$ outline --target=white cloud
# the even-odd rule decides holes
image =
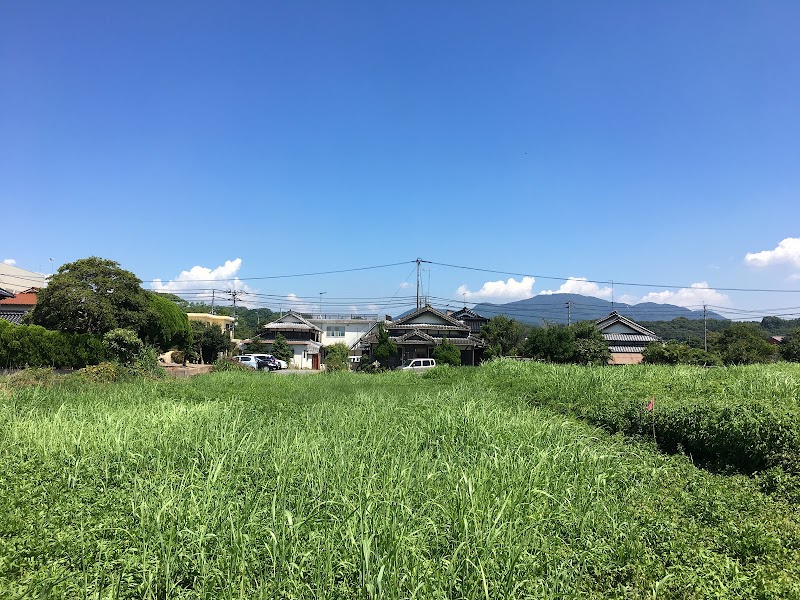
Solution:
[[[187,271],[183,271],[175,278],[164,283],[159,279],[154,280],[152,284],[152,291],[173,293],[179,295],[183,292],[187,294],[189,300],[196,301],[210,301],[212,297],[212,288],[217,289],[215,296],[217,300],[221,300],[219,288],[240,290],[246,293],[255,291],[235,276],[241,267],[242,261],[239,257],[234,260],[228,260],[222,265],[212,269],[207,267],[195,266]],[[243,305],[248,305],[246,295],[236,300]]]
[[[399,285],[400,289],[405,289],[411,286],[412,285],[408,282],[406,281],[402,283]]]
[[[543,291],[538,295],[550,295],[558,293],[571,293],[611,300],[612,295],[612,287],[606,287],[602,288],[597,284],[589,281],[585,278],[573,277],[569,277],[567,281],[556,290],[547,290]]]
[[[300,298],[294,293],[289,293],[285,299],[285,303],[282,308],[284,312],[288,310],[292,310],[299,313],[310,313],[314,314],[319,313],[319,303],[314,303]]]
[[[533,296],[533,286],[535,282],[535,278],[531,277],[523,277],[521,281],[510,278],[505,282],[501,280],[497,281],[492,281],[484,283],[480,290],[474,292],[470,291],[466,285],[460,286],[456,292],[457,297],[462,297],[469,301],[496,301],[509,302],[531,297]]]
[[[3,263],[7,265],[12,266],[16,265],[16,261],[15,260],[11,258],[8,258],[3,260]]]
[[[662,304],[671,304],[685,307],[702,305],[703,303],[723,306],[731,304],[730,298],[726,295],[719,292],[709,287],[708,283],[704,281],[702,282],[694,283],[688,288],[682,288],[676,291],[668,291],[652,292],[641,298],[640,302],[650,302]]]
[[[800,238],[786,238],[780,242],[776,248],[772,250],[766,250],[754,253],[747,253],[745,257],[745,263],[751,266],[760,268],[783,264],[789,264],[800,268]]]

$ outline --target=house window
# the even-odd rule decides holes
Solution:
[[[345,337],[345,326],[326,326],[326,335],[329,337]]]

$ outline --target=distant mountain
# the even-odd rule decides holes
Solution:
[[[613,303],[602,299],[576,294],[537,295],[531,298],[505,304],[479,303],[472,309],[477,313],[488,318],[503,314],[520,322],[532,325],[542,325],[546,322],[566,324],[568,319],[567,303],[571,302],[570,317],[571,321],[596,320],[607,315],[613,310],[636,321],[668,321],[680,317],[691,319],[703,319],[703,309],[693,311],[680,306],[648,302],[632,305],[617,302]],[[722,316],[709,310],[707,314],[708,319],[726,319]]]

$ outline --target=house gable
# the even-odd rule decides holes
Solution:
[[[430,306],[425,306],[387,325],[391,327],[406,325],[417,325],[434,326],[441,325],[462,328],[466,326],[458,320],[439,311]]]
[[[595,326],[603,333],[638,334],[652,336],[657,339],[657,335],[652,331],[642,326],[630,319],[614,311],[607,316],[596,321]]]

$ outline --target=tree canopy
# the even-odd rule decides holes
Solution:
[[[457,346],[450,341],[447,337],[444,337],[439,345],[434,348],[433,353],[433,357],[437,362],[437,364],[446,364],[454,366],[461,366],[461,353]]]
[[[481,329],[481,335],[486,341],[489,346],[488,355],[493,356],[504,356],[520,354],[521,352],[520,347],[523,341],[524,334],[524,330],[521,324],[513,319],[502,315],[491,318]]]
[[[39,292],[37,302],[30,316],[31,322],[49,329],[72,333],[87,333],[100,335],[117,328],[127,328],[139,332],[143,326],[148,305],[147,293],[140,286],[141,282],[132,272],[122,269],[117,262],[96,257],[90,257],[62,265],[50,279],[48,285]]]

